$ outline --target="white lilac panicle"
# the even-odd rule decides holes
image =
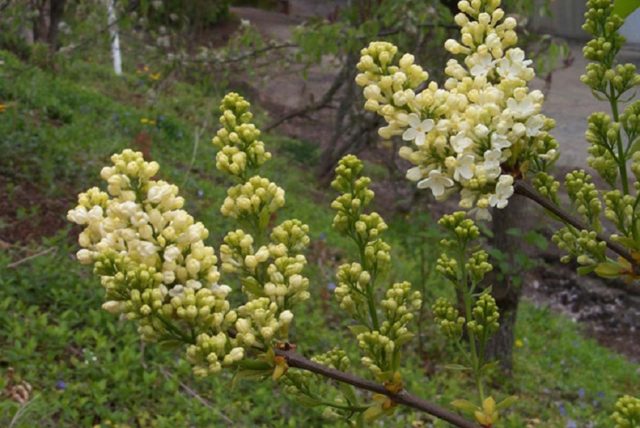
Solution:
[[[178,195],[178,186],[152,179],[160,169],[156,162],[146,162],[141,154],[128,149],[111,157],[112,165],[102,169],[101,175],[107,184],[107,193],[94,187],[79,195],[77,207],[69,211],[67,219],[85,228],[79,235],[80,249],[76,255],[79,261],[88,265],[92,262],[106,292],[103,308],[110,313],[123,315],[129,319],[138,321],[139,331],[145,340],[152,340],[193,343],[192,347],[200,347],[198,352],[191,348],[187,356],[196,363],[196,354],[209,350],[216,350],[206,354],[209,369],[214,372],[220,367],[237,361],[243,354],[237,350],[234,339],[227,337],[227,331],[238,319],[237,312],[231,309],[227,297],[231,288],[220,283],[215,250],[203,242],[210,232],[183,209],[184,199]],[[204,369],[197,363],[193,370],[202,374]]]
[[[488,217],[488,207],[504,208],[513,192],[513,180],[520,177],[530,170],[537,171],[546,169],[557,157],[557,143],[549,133],[555,122],[540,113],[544,97],[539,90],[530,91],[528,85],[535,73],[523,50],[517,47],[516,20],[505,16],[498,0],[459,1],[460,13],[455,16],[455,21],[461,27],[459,40],[448,39],[444,46],[452,55],[462,56],[462,61],[453,58],[448,61],[445,70],[447,78],[442,86],[433,81],[427,82],[429,76],[416,62],[412,55],[399,53],[397,47],[387,42],[373,42],[361,52],[356,82],[364,88],[365,108],[382,116],[388,124],[378,131],[385,140],[400,135],[409,145],[401,147],[400,156],[415,165],[407,171],[407,178],[417,183],[418,188],[428,188],[437,199],[444,199],[453,193],[461,193],[461,207],[472,209],[482,217]],[[420,86],[426,86],[421,92],[416,92]]]

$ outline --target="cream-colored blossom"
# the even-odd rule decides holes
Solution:
[[[454,181],[445,174],[439,169],[435,169],[430,171],[427,178],[422,180],[418,182],[418,188],[430,188],[435,198],[440,198],[445,194],[446,189],[454,185]]]
[[[489,195],[498,195],[494,206],[505,207],[510,195],[502,183],[498,192],[499,178],[507,171],[523,176],[531,167],[544,168],[555,160],[557,143],[548,133],[554,123],[540,113],[544,97],[539,90],[530,91],[527,85],[534,77],[532,62],[516,44],[515,19],[506,17],[499,0],[459,1],[460,13],[455,16],[455,22],[461,27],[459,40],[446,40],[445,48],[454,55],[464,55],[463,60],[451,58],[444,69],[447,78],[444,83],[426,82],[427,76],[415,63],[415,58],[400,55],[396,46],[386,42],[373,42],[363,50],[356,82],[365,88],[366,108],[379,114],[387,123],[378,132],[384,138],[402,137],[411,144],[400,149],[400,156],[414,165],[407,172],[407,178],[422,188],[429,188],[440,200],[456,192],[448,190],[465,191],[460,204],[469,210],[471,202],[483,216],[489,206]],[[409,63],[416,78],[409,82]],[[424,89],[418,92],[420,84]]]
[[[409,128],[405,131],[402,136],[403,140],[408,141],[413,141],[418,147],[424,144],[427,133],[433,129],[434,125],[434,121],[431,119],[427,119],[421,120],[419,116],[414,113],[408,114],[408,120]]]

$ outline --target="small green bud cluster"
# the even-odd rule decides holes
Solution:
[[[484,278],[486,274],[493,270],[493,267],[489,261],[489,256],[487,252],[483,250],[477,250],[470,255],[466,264],[465,268],[469,273],[473,281],[480,283]]]
[[[451,281],[455,283],[458,278],[458,263],[455,259],[450,257],[447,253],[441,253],[437,260],[436,265],[436,270],[442,275]],[[448,241],[444,240],[440,243],[448,243]]]
[[[554,233],[552,240],[561,250],[566,251],[567,255],[562,257],[561,261],[567,263],[574,257],[580,265],[586,268],[594,268],[599,264],[606,261],[606,243],[597,239],[597,233],[602,230],[600,216],[602,209],[601,194],[592,182],[592,177],[583,170],[577,170],[566,174],[565,185],[575,210],[585,223],[589,225],[590,230],[578,230],[572,226],[568,225]],[[605,217],[619,225],[627,224],[626,214],[629,210],[624,206],[629,204],[629,198],[623,196],[621,192],[616,190],[603,193],[605,204]]]
[[[312,357],[312,361],[319,363],[337,370],[344,371],[348,370],[351,364],[350,360],[346,352],[341,349],[336,347],[331,350],[326,352],[322,354],[316,355]]]
[[[449,338],[456,341],[462,337],[463,327],[465,324],[465,317],[460,316],[459,312],[447,298],[438,298],[432,308],[433,313],[436,322],[444,334]]]
[[[468,218],[466,213],[462,211],[458,211],[451,214],[443,215],[437,223],[452,234],[453,239],[446,239],[441,242],[445,246],[459,245],[464,246],[476,239],[480,236],[480,231],[479,229],[472,219]]]
[[[370,272],[382,272],[387,268],[390,260],[389,245],[379,237],[387,229],[387,225],[379,214],[375,212],[367,214],[363,210],[368,206],[374,197],[374,193],[369,187],[371,180],[367,177],[359,176],[363,169],[363,164],[358,158],[352,155],[347,155],[341,159],[336,169],[336,177],[332,183],[332,187],[342,193],[332,202],[331,206],[336,212],[333,223],[334,229],[355,241],[364,257],[362,261],[363,269]]]
[[[599,198],[599,193],[592,181],[592,177],[583,170],[577,170],[567,174],[565,180],[565,184],[570,198],[577,212],[594,230],[598,232],[602,229],[599,218],[600,213],[602,209],[602,204]]]
[[[571,226],[567,226],[560,229],[553,235],[552,240],[561,250],[566,251],[569,255],[563,256],[560,260],[564,263],[568,263],[574,256],[578,263],[583,266],[593,266],[606,260],[606,243],[602,241],[597,240],[597,234],[595,231],[581,230],[579,231]]]
[[[268,223],[270,216],[285,204],[285,193],[283,189],[267,179],[259,176],[253,176],[246,182],[229,188],[227,192],[228,197],[224,200],[221,210],[222,214],[244,222],[254,218],[260,219],[261,223]]]
[[[486,373],[485,350],[490,338],[499,328],[499,311],[495,300],[490,293],[491,288],[482,285],[485,275],[493,269],[487,252],[478,248],[476,241],[480,236],[480,230],[465,212],[456,212],[442,216],[438,223],[445,229],[447,237],[441,241],[444,250],[437,262],[437,270],[454,285],[460,310],[445,298],[439,298],[432,307],[435,321],[444,335],[466,354],[464,360],[475,380],[481,405],[479,406],[466,400],[455,400],[454,406],[465,409],[483,426],[491,426],[498,418],[495,401],[491,396],[485,397],[484,380]],[[461,340],[464,335],[466,341]]]
[[[268,298],[263,297],[251,300],[238,308],[238,314],[241,318],[236,321],[235,326],[237,334],[236,339],[238,343],[246,347],[269,344],[274,339],[286,340],[288,335],[288,330],[293,318],[293,313],[288,310],[280,311],[279,306]]]
[[[231,366],[235,363],[243,359],[245,351],[242,347],[233,347],[228,351],[229,346],[233,346],[232,342],[225,333],[221,332],[215,335],[203,333],[196,337],[196,343],[187,347],[187,358],[194,366],[193,371],[196,376],[203,377],[207,375],[219,372],[223,366]]]
[[[338,269],[336,274],[337,284],[334,294],[341,308],[347,312],[353,317],[361,322],[365,323],[368,317],[367,306],[367,291],[370,285],[371,280],[371,276],[369,272],[364,270],[360,263],[355,262],[341,265]]]
[[[362,364],[377,378],[381,378],[384,372],[389,369],[393,361],[396,348],[396,344],[392,339],[378,331],[368,331],[358,334],[357,338],[359,347],[364,355],[361,359]]]
[[[303,250],[308,247],[310,240],[308,235],[309,231],[309,226],[296,219],[286,220],[281,224],[277,226],[272,230],[271,239],[274,244],[280,244],[285,246],[289,250],[298,252]]]
[[[490,335],[496,332],[499,327],[498,318],[499,320],[499,312],[494,298],[488,293],[484,293],[478,298],[472,311],[473,319],[467,322],[467,329],[472,332],[477,336]]]
[[[625,395],[618,400],[615,407],[615,411],[611,417],[615,424],[615,428],[635,428],[640,427],[640,399],[627,395]]]
[[[395,373],[399,368],[399,354],[401,346],[410,340],[413,335],[407,327],[414,317],[414,313],[421,305],[421,293],[412,290],[409,282],[395,283],[386,290],[384,298],[376,305],[375,281],[387,270],[390,263],[390,246],[381,239],[381,235],[388,227],[379,214],[363,212],[374,196],[373,191],[369,190],[370,178],[361,176],[364,164],[354,155],[347,155],[341,159],[336,169],[336,177],[331,186],[342,193],[333,202],[331,206],[336,212],[333,224],[334,229],[352,239],[357,246],[360,258],[359,262],[345,263],[337,269],[337,286],[334,293],[342,309],[351,315],[360,325],[352,326],[363,355],[361,362],[381,381],[389,380],[384,376]],[[379,315],[384,315],[381,323]]]
[[[213,138],[212,142],[219,150],[216,156],[216,167],[221,171],[237,177],[243,178],[248,170],[256,169],[271,158],[271,154],[265,150],[265,144],[259,140],[260,132],[252,122],[253,115],[249,110],[250,104],[242,97],[236,93],[229,93],[223,99],[220,106],[222,114],[220,121],[222,128],[218,130],[217,135]]]
[[[633,224],[636,198],[630,195],[625,195],[619,190],[613,190],[604,193],[605,209],[605,217],[610,221],[615,224],[616,228],[627,236],[633,234]]]
[[[613,12],[613,2],[609,0],[588,0],[587,5],[587,10],[585,14],[585,23],[582,28],[592,35],[593,39],[589,41],[583,49],[584,57],[593,62],[587,65],[586,74],[582,76],[581,80],[595,91],[607,96],[624,93],[634,86],[640,84],[640,77],[635,74],[635,67],[631,64],[620,65],[614,66],[615,58],[624,43],[624,39],[618,31],[625,21]]]
[[[588,164],[597,171],[600,176],[608,183],[613,186],[618,177],[617,159],[613,156],[617,149],[617,142],[619,137],[620,125],[612,121],[610,116],[602,112],[597,112],[589,116],[588,123],[588,127],[584,137],[591,145],[588,150],[590,155],[588,158]]]
[[[640,100],[637,100],[626,107],[624,111],[620,116],[620,122],[624,131],[627,135],[628,141],[635,142],[637,137],[640,136]]]
[[[558,198],[557,194],[560,187],[560,182],[556,180],[553,176],[545,172],[539,172],[535,177],[533,181],[534,187],[544,196],[552,201],[557,204],[558,202]]]

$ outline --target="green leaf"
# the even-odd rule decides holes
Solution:
[[[637,9],[640,8],[640,0],[615,0],[614,5],[613,12],[619,15],[620,17],[625,18],[631,14]]]
[[[640,242],[633,239],[634,238],[626,237],[622,236],[617,238],[616,241],[628,248],[631,249],[636,250],[640,250]]]
[[[595,273],[599,276],[605,278],[615,278],[619,276],[625,269],[619,264],[611,261],[607,261],[599,264],[595,268]]]
[[[447,364],[443,366],[446,370],[468,371],[470,368],[459,364]]]
[[[294,396],[297,402],[298,402],[304,406],[309,407],[314,407],[322,404],[322,401],[319,400],[315,398],[305,395],[298,395]]]
[[[471,414],[478,409],[477,405],[467,400],[459,399],[452,401],[451,404],[452,406],[466,413],[470,413]]]
[[[355,394],[354,388],[350,385],[345,383],[339,383],[338,386],[343,395],[350,404],[354,404],[357,403],[357,398]]]
[[[231,382],[231,387],[234,388],[240,380],[247,379],[253,380],[260,381],[266,378],[271,374],[272,370],[239,370],[234,376]]]
[[[512,406],[517,401],[518,397],[513,395],[506,398],[499,403],[496,406],[498,410],[500,410],[508,408]]]

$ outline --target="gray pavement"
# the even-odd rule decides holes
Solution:
[[[547,93],[543,111],[547,116],[556,120],[556,127],[552,132],[560,144],[561,155],[557,166],[568,168],[586,166],[588,144],[585,140],[584,135],[586,129],[588,115],[599,110],[610,114],[610,107],[607,101],[598,101],[591,93],[590,89],[579,80],[585,69],[587,62],[582,55],[581,44],[571,44],[571,50],[574,60],[570,67],[553,72],[551,85]],[[640,51],[630,47],[621,53],[620,60],[635,63],[640,69]],[[543,82],[537,81],[535,86],[541,87]]]

